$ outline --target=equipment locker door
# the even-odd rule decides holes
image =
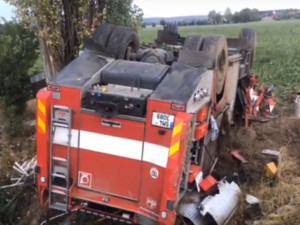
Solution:
[[[103,118],[97,115],[93,114],[82,113],[81,118],[81,127],[79,135],[79,160],[77,184],[78,187],[115,196],[137,201],[139,197],[143,146],[144,133],[145,123],[120,119],[111,119]]]

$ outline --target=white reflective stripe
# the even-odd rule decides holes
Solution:
[[[129,139],[112,136],[91,132],[80,130],[80,148],[86,150],[128,158],[141,161],[142,156],[143,142]],[[145,161],[166,168],[168,160],[169,148],[162,146],[150,143],[145,142],[144,145],[143,161]],[[67,146],[68,129],[66,128],[57,127],[54,134],[53,143],[62,145]],[[71,147],[78,148],[78,130],[72,130],[72,134],[70,143]]]
[[[137,160],[141,160],[142,154],[142,142],[134,140],[122,138],[96,133],[85,131],[80,131],[80,148],[83,149],[112,155],[122,157],[124,157]],[[67,146],[67,138],[68,132],[67,128],[63,128],[57,127],[55,133],[53,143]],[[72,130],[71,147],[78,148],[78,130]]]
[[[93,151],[112,155],[122,157],[138,160],[141,160],[142,154],[142,146],[143,142],[139,141],[128,139],[112,136],[95,133],[84,131],[80,131],[80,148]]]
[[[144,144],[143,161],[149,162],[162,167],[165,168],[167,167],[168,158],[169,154],[169,148],[162,146],[150,143],[145,142]]]

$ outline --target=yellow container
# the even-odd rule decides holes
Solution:
[[[276,176],[278,169],[274,162],[271,162],[267,164],[265,168],[265,175],[270,178],[274,178]]]

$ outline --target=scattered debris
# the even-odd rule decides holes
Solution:
[[[31,128],[35,128],[36,126],[36,120],[30,120],[32,121],[27,121],[26,123],[26,127],[27,126]]]
[[[190,168],[190,170],[188,182],[190,185],[193,184],[195,184],[198,192],[200,192],[200,188],[199,184],[203,181],[203,176],[202,167],[198,165],[192,164]]]
[[[254,196],[252,195],[247,194],[246,197],[246,201],[249,205],[258,204],[259,204],[260,200]]]
[[[249,86],[245,88],[245,92],[247,97],[247,106],[245,112],[245,126],[248,127],[249,125],[249,120],[262,122],[266,122],[270,119],[277,118],[277,116],[273,114],[274,109],[277,105],[277,102],[275,102],[274,97],[274,87],[272,84],[270,87],[266,88],[264,84],[261,84],[259,90],[256,90],[259,83],[258,75],[252,75],[250,78],[250,82]]]
[[[265,168],[265,175],[270,178],[274,178],[276,176],[278,169],[274,162],[271,162],[267,164]]]
[[[14,162],[13,169],[20,174],[20,177],[16,178],[11,178],[11,181],[15,183],[9,185],[1,186],[0,189],[3,189],[17,186],[25,184],[33,184],[34,180],[33,177],[35,176],[35,172],[34,169],[37,161],[36,156],[30,160],[25,161],[21,166],[18,162]]]
[[[265,149],[261,151],[263,152],[262,153],[266,155],[269,155],[279,157],[280,153],[278,150],[275,150]]]
[[[231,153],[232,156],[236,159],[243,163],[248,163],[248,160],[246,159],[245,158],[242,154],[243,153],[239,150],[232,150]]]
[[[202,216],[207,216],[208,213],[214,220],[214,224],[215,223],[219,225],[227,224],[227,223],[230,219],[236,210],[238,206],[239,202],[239,196],[241,192],[240,188],[238,186],[235,182],[231,182],[231,183],[224,179],[224,180],[220,181],[218,184],[219,193],[214,195],[207,196],[201,203],[200,208],[200,212]]]
[[[203,180],[203,172],[202,171],[200,172],[199,173],[196,177],[195,179],[197,191],[200,192],[201,191],[200,188],[200,184]]]
[[[298,91],[297,96],[295,100],[295,116],[298,118],[300,118],[300,91],[299,93]]]
[[[216,191],[218,187],[218,183],[214,177],[210,175],[211,176],[206,177],[200,184],[201,191],[202,191],[206,194],[210,194]]]
[[[196,178],[198,175],[202,170],[202,168],[198,165],[192,164],[190,168],[189,179],[188,181],[190,185],[191,184],[194,183]]]

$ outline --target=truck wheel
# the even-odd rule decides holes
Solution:
[[[250,60],[250,68],[252,68],[254,62],[256,50],[257,40],[257,34],[255,30],[251,28],[243,28],[240,33],[239,37],[248,39],[248,48],[249,48],[251,53]]]
[[[100,25],[96,30],[93,35],[92,39],[98,44],[104,47],[107,47],[107,44],[113,32],[116,28],[118,26],[114,25],[105,23],[101,25]]]
[[[143,56],[141,60],[143,62],[155,64],[155,63],[166,64],[164,60],[159,57],[154,53],[153,52],[149,52]]]
[[[116,59],[130,59],[130,54],[132,53],[136,53],[139,47],[139,39],[137,31],[131,28],[123,27],[117,27],[112,34],[108,42],[107,46],[108,50],[110,50]]]
[[[184,50],[199,51],[200,51],[201,46],[204,40],[204,36],[202,35],[190,35],[186,37],[183,47]]]
[[[219,35],[221,36],[205,36],[202,50],[210,55],[214,60],[214,68],[209,68],[212,69],[216,69],[217,71],[217,77],[218,81],[217,92],[219,95],[222,91],[224,86],[225,80],[228,70],[228,53],[227,40],[225,36]]]

